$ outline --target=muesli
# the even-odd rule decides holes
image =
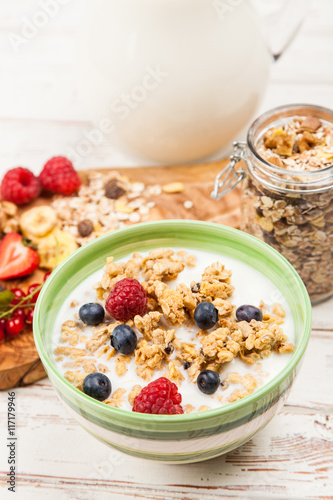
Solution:
[[[174,413],[202,411],[236,401],[248,395],[276,375],[288,361],[293,349],[293,325],[288,306],[272,302],[267,305],[262,301],[252,305],[234,303],[231,297],[236,296],[238,302],[248,295],[249,286],[252,286],[251,298],[257,302],[259,296],[272,297],[277,290],[262,274],[243,263],[238,263],[235,279],[231,279],[233,272],[219,261],[206,260],[215,256],[201,250],[190,254],[183,250],[158,248],[144,255],[135,253],[127,261],[117,262],[110,256],[103,273],[94,289],[87,287],[88,283],[97,283],[95,274],[75,293],[76,301],[70,298],[59,314],[59,324],[55,331],[54,357],[59,369],[73,386],[91,395],[86,378],[93,385],[96,372],[104,385],[100,399],[110,406],[141,412],[139,402],[145,389],[148,394],[167,386],[166,379],[174,384],[175,401],[182,395],[182,410]],[[153,411],[149,413],[167,413],[166,409]],[[224,259],[233,265],[237,262],[229,258]]]
[[[106,173],[92,172],[88,174],[86,183],[81,186],[77,194],[67,198],[59,196],[51,203],[57,214],[60,228],[72,234],[78,244],[83,245],[99,236],[124,226],[148,220],[149,211],[155,206],[155,202],[148,200],[153,196],[161,195],[162,187],[156,184],[147,186],[141,182],[133,182],[125,176],[116,171]]]
[[[273,165],[286,170],[285,180],[290,173],[290,186],[294,189],[285,193],[277,187],[269,189],[253,178],[247,177],[245,182],[243,198],[243,224],[242,229],[267,242],[286,257],[299,273],[306,286],[313,302],[333,294],[333,189],[319,190],[313,193],[300,192],[293,181],[303,179],[308,172],[319,173],[333,164],[333,127],[315,117],[307,117],[295,117],[286,121],[281,125],[270,128],[263,136],[257,145],[257,151],[261,158]]]

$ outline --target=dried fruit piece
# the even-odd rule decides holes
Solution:
[[[19,221],[20,228],[22,232],[28,239],[35,240],[35,238],[40,238],[45,236],[51,232],[55,227],[57,223],[57,216],[55,210],[49,206],[45,205],[35,207],[23,213],[20,218]]]
[[[300,152],[301,153],[305,152],[304,151],[313,149],[319,142],[319,139],[312,133],[306,130],[305,130],[301,137],[297,140],[297,145]]]
[[[126,191],[119,183],[116,179],[111,179],[106,183],[105,188],[105,196],[110,199],[114,199],[116,200],[122,196],[126,193]]]
[[[51,234],[37,240],[36,242],[38,246],[38,252],[40,256],[40,267],[51,270],[75,251],[78,247],[73,236],[69,233],[65,231],[62,231],[56,228]]]
[[[118,212],[126,214],[131,214],[134,210],[134,209],[122,201],[120,200],[116,200],[114,204],[114,208],[116,212]]]
[[[163,192],[170,194],[176,193],[180,193],[184,191],[185,187],[183,183],[181,182],[173,182],[168,184],[167,184],[162,187]]]
[[[94,228],[92,221],[88,219],[85,219],[78,224],[78,231],[81,237],[86,237],[88,236],[93,232]]]
[[[293,131],[285,130],[281,128],[273,128],[266,133],[264,137],[264,145],[268,148],[273,150],[276,154],[284,156],[291,156],[296,139],[296,135]]]
[[[307,130],[311,132],[314,132],[320,128],[322,124],[321,120],[318,119],[318,118],[310,116],[307,116],[301,123],[300,128],[304,130]]]

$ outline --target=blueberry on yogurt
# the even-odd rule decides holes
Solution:
[[[218,320],[218,312],[214,305],[210,302],[200,302],[196,308],[194,314],[194,320],[197,327],[204,330],[208,330],[216,324]]]
[[[111,383],[108,377],[102,373],[96,372],[97,373],[92,373],[86,376],[83,383],[83,392],[86,394],[99,401],[103,401],[109,397],[111,393],[112,388]]]
[[[220,378],[218,373],[212,370],[203,370],[205,371],[200,372],[197,378],[197,385],[201,392],[205,394],[211,394],[215,393],[218,388],[220,384]]]
[[[122,354],[127,355],[131,354],[135,349],[137,345],[137,337],[133,329],[127,325],[120,324],[113,331],[111,337],[111,344],[114,349]]]
[[[243,321],[250,322],[251,320],[262,321],[263,317],[263,315],[262,311],[258,308],[254,306],[250,305],[243,305],[239,307],[238,307],[236,311],[236,317],[238,321]]]
[[[90,326],[96,326],[101,323],[104,319],[105,313],[104,308],[100,304],[96,303],[87,303],[82,306],[79,310],[79,316],[82,322]]]

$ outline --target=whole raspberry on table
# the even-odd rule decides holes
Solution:
[[[129,278],[125,278],[116,283],[116,284],[111,291],[106,301],[105,308],[112,317],[118,321],[125,322],[133,318],[137,315],[143,316],[147,311],[147,306],[148,302],[145,290],[140,283],[135,279]]]
[[[182,397],[178,390],[177,386],[164,377],[160,377],[160,378],[150,383],[135,397],[133,405],[132,411],[136,412],[154,414],[183,414],[184,411],[181,405]]]
[[[50,159],[45,165],[39,176],[40,182],[43,188],[54,193],[62,194],[68,196],[74,193],[81,185],[81,181],[70,160],[65,157],[59,156]]]
[[[8,171],[3,178],[1,185],[1,197],[3,201],[8,201],[16,204],[17,205],[24,205],[34,200],[39,194],[41,189],[39,179],[28,169],[22,167],[18,167]]]

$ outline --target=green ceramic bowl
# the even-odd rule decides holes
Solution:
[[[248,440],[271,419],[283,405],[297,372],[309,339],[311,328],[311,304],[306,290],[297,273],[283,257],[268,245],[243,232],[216,224],[196,221],[173,220],[140,224],[116,231],[101,237],[81,248],[58,267],[44,285],[36,306],[34,318],[34,333],[36,346],[47,373],[57,393],[75,419],[89,432],[107,444],[134,456],[171,463],[185,463],[205,460],[221,455],[237,447]],[[88,276],[104,266],[108,255],[119,259],[135,251],[143,252],[157,247],[178,247],[216,252],[245,262],[259,271],[273,282],[289,305],[292,312],[295,328],[295,350],[288,364],[274,379],[242,400],[205,412],[170,416],[141,414],[111,407],[93,399],[76,389],[59,374],[52,357],[52,330],[59,310],[66,297]]]

